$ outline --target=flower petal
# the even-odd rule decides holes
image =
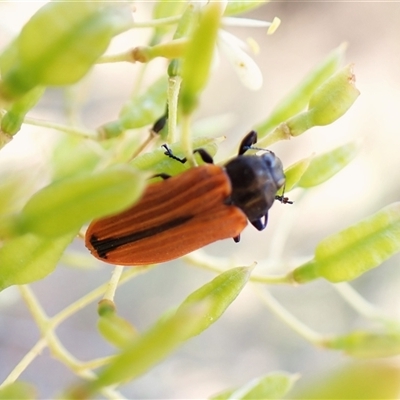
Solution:
[[[251,90],[259,90],[263,84],[263,79],[261,71],[257,65],[251,57],[238,46],[239,39],[225,31],[219,30],[219,36],[218,45],[227,57],[230,62],[233,66],[239,77],[244,85]]]

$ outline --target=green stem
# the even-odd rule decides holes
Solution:
[[[122,266],[115,266],[110,281],[108,282],[106,291],[103,297],[103,300],[107,300],[112,301],[114,300],[115,293],[119,283],[124,267]]]
[[[257,142],[257,146],[262,148],[266,148],[266,149],[276,142],[283,140],[290,140],[292,137],[290,130],[286,124],[282,123],[276,127],[273,131],[263,138]]]
[[[49,319],[38,301],[36,297],[28,285],[20,285],[18,287],[21,295],[33,317],[33,318],[37,325],[42,335],[44,337],[47,329],[48,329],[48,325]]]
[[[188,164],[192,167],[196,167],[196,162],[193,153],[193,148],[191,138],[191,128],[190,130],[191,125],[190,123],[191,119],[190,115],[183,115],[182,120],[182,132],[181,137],[182,141],[182,145],[184,152],[185,156],[187,159]]]
[[[14,383],[25,370],[31,363],[41,352],[46,346],[47,342],[45,338],[41,338],[29,351],[21,360],[10,373],[2,383],[0,386],[0,389],[4,387],[9,384]]]
[[[323,336],[321,335],[304,324],[280,304],[267,290],[263,289],[263,290],[255,285],[253,285],[254,288],[259,297],[268,308],[280,319],[293,330],[305,339],[310,342],[317,345],[323,345],[325,341]]]
[[[168,94],[168,143],[173,143],[178,140],[177,129],[178,100],[179,96],[179,92],[182,80],[180,76],[169,77]]]
[[[184,259],[191,264],[216,273],[220,274],[233,267],[233,262],[224,258],[221,258],[208,255],[200,250],[185,256],[184,255]],[[271,276],[264,276],[252,274],[249,280],[254,283],[275,284],[287,284],[291,285],[295,282],[293,282],[291,273],[286,274]]]
[[[332,285],[334,288],[353,309],[363,316],[369,319],[388,324],[392,327],[394,320],[384,315],[384,312],[369,302],[357,292],[356,292],[352,286],[345,282],[340,283]]]
[[[52,319],[48,321],[51,327],[55,328],[68,318],[73,315],[78,311],[94,301],[100,297],[105,291],[107,289],[108,283],[105,283],[87,294],[70,305],[51,318]],[[146,266],[144,267],[138,267],[132,268],[127,271],[123,273],[119,283],[121,285],[127,282],[131,279],[140,274],[145,272],[153,266]]]
[[[24,117],[24,123],[30,125],[38,126],[46,128],[52,129],[72,135],[90,139],[98,140],[98,133],[95,131],[82,128],[78,128],[65,125],[48,121],[46,121],[29,117]]]

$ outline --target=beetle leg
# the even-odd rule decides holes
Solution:
[[[253,130],[247,134],[242,141],[239,147],[238,155],[242,155],[243,154],[252,147],[252,145],[256,143],[257,141],[257,132],[256,132]]]
[[[156,174],[151,177],[151,178],[155,178],[159,177],[163,179],[164,180],[171,178],[171,175],[164,173],[158,173],[160,174]]]
[[[193,153],[197,153],[199,154],[201,158],[205,163],[212,164],[214,163],[213,160],[212,156],[204,149],[202,148],[198,148],[193,151]]]
[[[150,130],[150,132],[151,132],[155,134],[159,134],[161,131],[165,126],[168,120],[168,113],[169,115],[168,106],[168,102],[164,113],[161,117],[157,119]]]
[[[238,235],[232,239],[235,241],[233,242],[238,243],[240,241],[240,234]]]
[[[165,114],[157,120],[152,127],[150,131],[155,134],[159,134],[161,131],[165,126],[168,119],[168,115],[166,114]]]
[[[187,159],[184,157],[185,158],[180,158],[174,155],[169,147],[165,144],[164,144],[160,147],[163,147],[166,151],[165,150],[164,154],[173,159],[182,163],[182,164],[186,163]]]
[[[268,214],[267,212],[262,220],[262,218],[252,221],[250,221],[255,228],[260,231],[266,228],[268,220]]]
[[[193,154],[197,153],[199,154],[201,158],[204,162],[209,164],[213,164],[213,159],[211,155],[204,149],[200,148],[193,150]],[[161,146],[166,150],[164,154],[173,159],[182,163],[183,165],[187,161],[186,157],[182,158],[177,157],[173,154],[171,149],[165,144]]]

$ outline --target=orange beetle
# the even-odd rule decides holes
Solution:
[[[237,243],[240,239],[240,234],[247,224],[247,219],[259,230],[263,230],[267,224],[268,211],[276,198],[284,203],[292,203],[286,198],[275,194],[285,184],[285,178],[281,161],[272,152],[267,151],[261,155],[243,155],[257,140],[257,132],[251,131],[243,140],[240,146],[238,155],[222,167],[212,164],[212,157],[203,149],[196,149],[206,164],[188,170],[179,175],[172,177],[160,174],[165,180],[149,185],[138,203],[121,213],[94,221],[89,226],[86,233],[85,244],[95,257],[111,264],[130,265],[143,265],[168,261],[180,257],[215,241],[232,237]],[[164,145],[167,156],[184,163],[187,159],[181,159],[173,155],[168,147]]]

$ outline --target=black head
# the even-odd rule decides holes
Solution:
[[[255,149],[252,145],[256,143],[257,135],[253,130],[243,139],[239,149],[239,155],[230,161],[225,165],[225,169],[231,181],[232,190],[229,203],[234,205],[241,209],[246,215],[251,223],[259,230],[265,229],[267,223],[268,211],[273,204],[276,198],[277,192],[285,183],[285,177],[281,160],[272,152],[267,150],[260,155],[243,155],[243,153],[249,149]]]

